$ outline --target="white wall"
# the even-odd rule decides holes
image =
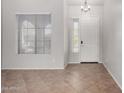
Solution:
[[[121,24],[122,26],[121,19],[122,21],[121,8],[121,2],[123,1],[119,0],[105,0],[104,7],[104,23],[103,40],[103,62],[108,70],[111,74],[120,87],[122,86],[122,55],[121,50],[122,52],[122,42],[121,44],[122,38],[121,40],[122,36],[122,29],[120,28],[122,28]]]
[[[94,4],[90,5],[91,7],[90,15],[93,16],[98,16],[99,18],[99,38],[100,36],[99,40],[100,38],[99,42],[100,40],[99,45],[99,61],[102,62],[102,30],[103,28],[102,27],[103,23],[102,25],[103,21],[103,4],[97,5],[92,5]],[[68,4],[69,8],[68,10],[69,14],[68,12],[69,20],[69,21],[73,18],[79,18],[81,15],[80,5],[78,4]],[[78,61],[79,61],[79,57],[77,56],[80,54],[72,54],[71,49],[72,51],[71,46],[72,48],[71,43],[71,37],[69,40],[69,46],[70,44],[69,49],[70,49],[69,54],[69,62],[72,63],[73,62],[74,63]],[[72,28],[72,25],[68,24],[69,28],[69,32],[71,32]]]
[[[68,63],[68,56],[69,58],[68,50],[69,46],[68,48],[68,7],[67,2],[68,1],[64,0],[64,65],[66,66]]]
[[[48,68],[63,68],[64,66],[64,28],[63,9],[63,0],[2,0],[2,68],[6,69],[9,68]],[[17,34],[16,17],[16,13],[42,13],[44,12],[50,12],[52,15],[52,50],[51,48],[52,52],[51,55],[42,55],[38,54],[36,55],[30,54],[26,55],[18,55],[17,52]]]

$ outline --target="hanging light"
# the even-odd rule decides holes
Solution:
[[[92,8],[88,5],[87,0],[85,0],[83,5],[81,5],[81,11],[86,12],[90,11],[91,9]]]

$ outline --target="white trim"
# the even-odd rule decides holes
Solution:
[[[99,63],[104,63],[101,61],[99,61]]]
[[[80,62],[78,61],[76,62],[68,62],[68,64],[80,64]],[[95,62],[101,63],[103,62],[96,61],[92,61]],[[90,61],[89,60],[89,62],[90,62]]]
[[[81,6],[81,4],[79,3],[67,3],[68,6]],[[104,4],[96,4],[88,3],[91,7],[94,6],[104,6]]]
[[[51,12],[23,12],[19,11],[21,12],[16,12],[16,15],[22,15],[20,14],[25,15],[30,14],[28,15],[36,14],[40,14],[38,15],[42,14],[40,15],[45,14],[51,14]]]
[[[68,63],[67,63],[65,64],[64,65],[64,70],[68,65]]]
[[[107,66],[107,64],[106,66],[104,62],[103,64],[104,66],[108,72],[112,77],[121,90],[122,90],[122,88],[118,81],[117,80],[111,72]]]
[[[65,68],[1,68],[1,70],[57,70],[55,69],[60,70],[58,69],[62,70]]]
[[[68,62],[68,64],[80,64],[80,62],[78,61],[74,62]]]

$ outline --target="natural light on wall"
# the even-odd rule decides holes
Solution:
[[[79,51],[79,20],[77,19],[73,19],[73,35],[72,39],[73,43],[73,48],[72,48],[74,53],[78,53]]]

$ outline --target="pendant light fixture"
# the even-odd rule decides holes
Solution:
[[[88,5],[87,0],[85,0],[81,6],[81,11],[83,12],[87,12],[91,10],[91,7]]]

